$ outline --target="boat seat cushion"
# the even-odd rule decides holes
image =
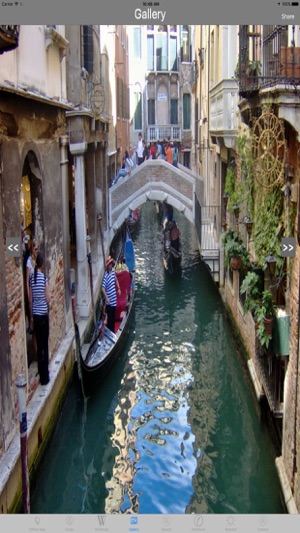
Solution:
[[[121,294],[117,294],[117,302],[115,320],[118,321],[122,319],[126,310],[129,299],[131,288],[131,274],[127,271],[115,272],[120,286]]]

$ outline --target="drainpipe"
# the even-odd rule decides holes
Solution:
[[[69,139],[68,135],[62,135],[60,138],[60,164],[61,172],[62,194],[62,232],[63,236],[62,243],[62,250],[64,261],[64,277],[65,287],[70,287],[70,259],[69,236],[69,195],[68,172],[68,166],[69,162],[68,157],[68,147]],[[70,294],[68,290],[65,293],[66,330],[68,330],[72,323]]]

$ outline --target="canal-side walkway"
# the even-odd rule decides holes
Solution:
[[[74,369],[75,349],[74,329],[72,326],[65,336],[56,353],[51,360],[49,365],[50,381],[46,386],[38,385],[33,394],[27,406],[27,433],[28,463],[30,475],[33,473],[46,448],[49,437],[59,415],[61,405],[66,393]],[[22,487],[21,482],[22,476],[20,454],[20,435],[17,431],[8,449],[0,459],[0,507],[1,513],[16,512],[20,510],[21,494]],[[81,340],[86,333],[88,326],[88,320],[82,320],[78,323]],[[31,366],[31,375],[35,373],[35,365]]]

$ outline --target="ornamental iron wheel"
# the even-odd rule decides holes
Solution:
[[[104,110],[105,102],[105,94],[103,86],[99,83],[95,84],[90,94],[90,103],[92,111],[96,118],[99,118],[102,114]]]
[[[103,113],[105,106],[105,91],[102,84],[97,80],[88,80],[86,84],[86,91],[88,95],[89,104],[92,111],[96,119],[99,119]]]
[[[252,147],[254,158],[254,177],[261,186],[267,188],[271,188],[283,180],[284,165],[286,154],[286,145],[284,127],[282,121],[276,117],[269,107],[266,107],[260,117],[254,123],[252,130]]]

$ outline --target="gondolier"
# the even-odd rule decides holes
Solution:
[[[115,321],[115,317],[117,301],[117,297],[116,288],[119,294],[121,293],[120,286],[113,268],[114,264],[113,257],[109,256],[106,261],[106,270],[104,275],[101,289],[105,299],[107,318],[107,327],[112,331],[114,331]]]
[[[86,347],[84,344],[81,350],[78,326],[76,323],[75,328],[79,342],[77,340],[77,346],[80,364],[80,378],[82,382],[82,387],[85,396],[89,396],[112,367],[120,353],[121,349],[128,337],[128,332],[135,291],[135,259],[133,243],[127,226],[125,224],[122,239],[122,246],[119,256],[119,260],[124,257],[129,270],[115,271],[113,268],[114,260],[109,256],[106,262],[105,283],[103,279],[103,287],[102,292],[108,304],[108,306],[113,303],[113,296],[110,295],[108,279],[111,276],[113,292],[116,297],[116,305],[113,310],[115,314],[114,319],[114,331],[109,329],[103,314],[94,332],[91,341]],[[116,295],[116,288],[122,290],[118,290]]]

